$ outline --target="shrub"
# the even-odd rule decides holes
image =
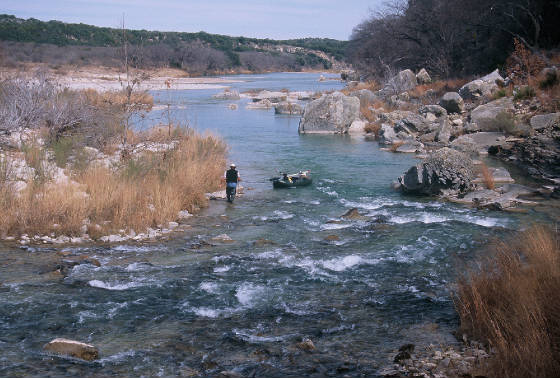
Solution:
[[[515,93],[514,98],[514,100],[522,100],[531,98],[535,96],[536,94],[535,89],[530,86],[523,86]]]
[[[507,240],[494,243],[494,252],[481,260],[476,268],[467,269],[459,278],[454,300],[460,319],[460,331],[477,340],[484,342],[493,352],[485,369],[485,375],[493,377],[553,377],[560,376],[560,356],[558,352],[560,345],[560,305],[556,299],[560,288],[560,242],[558,232],[541,226],[535,226]]]
[[[53,152],[56,165],[61,168],[65,168],[65,167],[72,152],[74,147],[74,140],[70,137],[64,137],[59,139],[55,142],[50,144],[49,148],[51,148]]]

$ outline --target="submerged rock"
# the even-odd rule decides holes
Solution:
[[[352,96],[347,96],[340,92],[324,95],[320,98],[309,103],[305,108],[303,116],[300,121],[298,133],[316,133],[339,134],[347,133],[350,127],[354,121],[360,118],[360,100]]]
[[[99,354],[98,350],[95,346],[72,340],[61,338],[57,338],[46,344],[43,348],[46,351],[62,355],[66,355],[88,361],[92,361],[99,358]]]
[[[347,219],[356,220],[364,219],[365,217],[359,213],[358,209],[356,208],[351,208],[342,215],[341,218]]]
[[[239,92],[235,90],[231,90],[227,89],[226,90],[213,96],[213,98],[217,99],[226,100],[239,100],[240,98]]]
[[[225,234],[220,234],[220,235],[213,237],[211,240],[215,242],[228,243],[233,243],[234,241],[229,235]]]
[[[300,343],[296,344],[296,347],[299,349],[310,352],[311,351],[315,350],[316,348],[312,340],[308,338],[304,339]]]
[[[403,176],[399,177],[400,188],[404,193],[430,195],[461,193],[467,192],[473,188],[474,170],[474,165],[472,159],[465,154],[449,148],[443,148],[436,151],[425,159],[422,163],[410,168]]]

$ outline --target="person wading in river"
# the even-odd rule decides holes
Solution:
[[[229,170],[225,171],[224,178],[226,182],[226,195],[229,202],[232,202],[236,192],[237,184],[241,179],[240,175],[236,169],[236,165],[231,162]]]

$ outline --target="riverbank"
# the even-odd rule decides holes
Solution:
[[[0,67],[0,78],[8,77],[21,76],[30,78],[34,76],[36,72],[44,72],[61,86],[74,90],[81,90],[92,89],[98,91],[119,91],[126,87],[127,76],[125,71],[113,68],[97,66],[90,66],[78,67],[70,65],[53,68],[43,64],[33,64],[27,63],[15,68]],[[170,68],[154,69],[131,69],[129,73],[131,80],[138,80],[134,89],[142,91],[177,90],[224,89],[241,81],[220,76],[247,74],[265,74],[271,71],[254,72],[250,71],[226,71],[210,76],[193,77],[183,70]],[[336,72],[332,70],[304,70],[293,73],[315,73]]]
[[[221,185],[220,181],[225,163],[226,146],[221,139],[209,134],[202,135],[187,127],[170,122],[144,132],[134,131],[128,125],[131,117],[151,110],[153,98],[145,92],[135,91],[128,97],[121,92],[78,91],[60,88],[56,82],[39,76],[30,81],[19,78],[3,80],[3,131],[0,137],[0,236],[5,240],[17,240],[21,245],[42,243],[57,244],[81,243],[98,241],[113,242],[150,240],[170,233],[179,227],[180,222],[207,204],[206,193],[216,191]],[[11,104],[24,105],[25,114],[10,112]]]

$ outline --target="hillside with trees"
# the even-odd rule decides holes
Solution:
[[[102,27],[83,24],[75,24],[52,21],[45,22],[35,19],[22,19],[9,15],[0,15],[0,45],[2,49],[2,64],[12,66],[25,62],[46,63],[53,65],[69,64],[78,66],[92,64],[113,67],[118,67],[122,59],[122,46],[126,40],[132,65],[138,68],[156,68],[169,67],[182,69],[192,74],[209,74],[225,72],[258,72],[284,70],[295,71],[337,68],[344,59],[347,42],[330,39],[310,38],[287,40],[279,40],[233,37],[202,32],[193,33],[134,30]]]
[[[374,13],[354,29],[348,50],[349,59],[357,69],[369,76],[380,76],[389,67],[397,69],[409,68],[415,70],[423,68],[440,77],[456,77],[478,73],[484,73],[503,66],[514,47],[515,38],[533,52],[543,49],[551,50],[558,47],[560,40],[560,31],[556,24],[560,16],[560,2],[549,0],[474,0],[467,2],[459,0],[393,0],[381,10]]]

